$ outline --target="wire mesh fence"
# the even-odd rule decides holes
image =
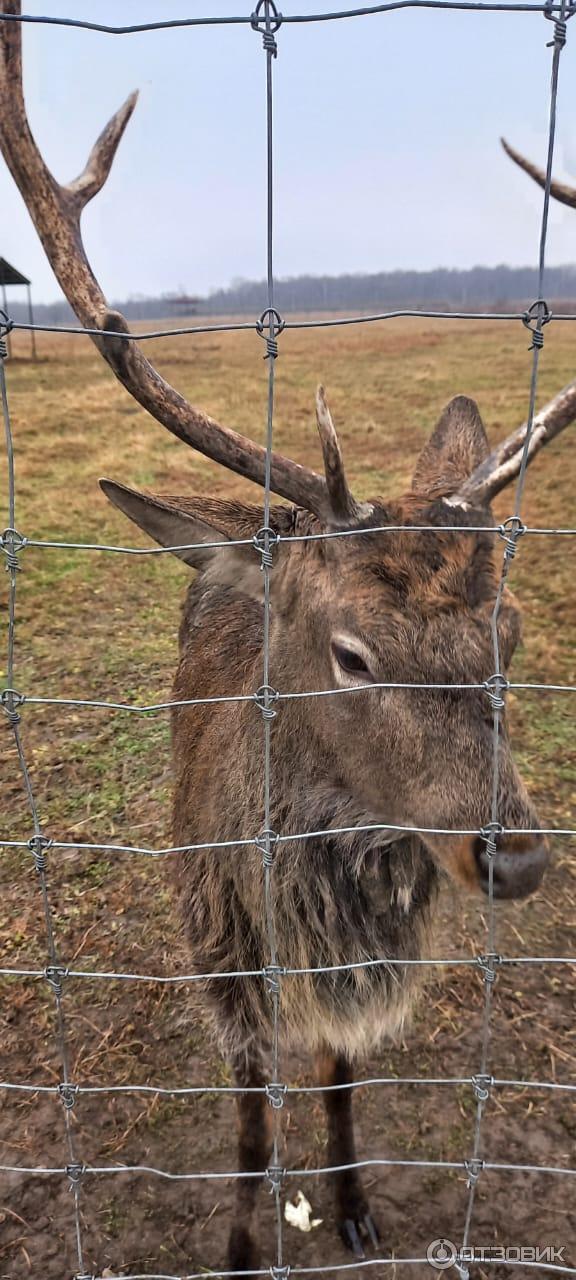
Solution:
[[[0,1173],[66,1179],[71,1190],[77,1269],[75,1280],[101,1280],[87,1272],[81,1205],[84,1189],[91,1176],[139,1175],[176,1181],[266,1179],[275,1205],[274,1262],[247,1272],[217,1270],[215,1275],[268,1275],[275,1279],[376,1267],[425,1265],[428,1257],[380,1256],[352,1263],[302,1267],[291,1265],[283,1234],[282,1193],[287,1182],[350,1168],[400,1167],[459,1170],[466,1178],[468,1193],[462,1234],[452,1263],[464,1280],[476,1258],[470,1239],[477,1186],[484,1171],[575,1177],[576,1167],[490,1161],[482,1155],[485,1109],[493,1091],[506,1088],[574,1094],[576,1085],[548,1080],[503,1078],[491,1072],[491,1019],[494,985],[503,966],[568,966],[576,963],[572,955],[511,955],[499,953],[494,908],[494,880],[498,836],[526,834],[527,828],[506,828],[499,822],[500,728],[509,690],[575,693],[575,685],[510,682],[503,673],[498,622],[511,563],[524,536],[575,537],[576,528],[531,528],[523,523],[521,515],[534,422],[544,328],[551,322],[576,320],[576,314],[553,315],[545,300],[546,253],[560,60],[576,4],[468,3],[464,0],[405,0],[312,14],[280,13],[273,0],[259,0],[254,13],[235,16],[195,17],[122,25],[46,16],[0,13],[0,21],[74,27],[117,36],[172,28],[240,24],[262,37],[265,60],[267,308],[256,320],[114,334],[124,341],[253,330],[265,341],[268,369],[263,524],[255,538],[232,539],[224,545],[253,546],[263,575],[263,682],[255,691],[137,705],[123,700],[47,697],[19,689],[15,663],[17,576],[26,547],[138,556],[159,555],[194,546],[145,548],[37,539],[18,529],[13,441],[5,371],[7,335],[14,329],[106,337],[107,329],[19,323],[0,311],[0,384],[8,469],[8,525],[0,540],[9,580],[6,684],[0,702],[14,738],[31,824],[21,839],[0,839],[0,847],[21,849],[32,858],[44,912],[47,960],[45,967],[1,967],[0,976],[48,984],[54,1002],[61,1077],[57,1084],[0,1081],[5,1093],[52,1096],[61,1102],[64,1158],[60,1165],[1,1165]],[[457,320],[520,321],[532,334],[527,423],[513,509],[508,519],[498,526],[442,525],[442,532],[486,532],[503,542],[501,573],[491,618],[493,675],[481,683],[428,684],[391,682],[301,691],[274,689],[270,667],[270,591],[279,543],[403,532],[438,532],[438,525],[383,525],[365,529],[282,535],[271,529],[271,477],[275,400],[275,366],[284,330],[367,324],[410,316]],[[274,66],[284,24],[320,23],[380,15],[400,7],[540,14],[553,23],[547,159],[539,245],[537,300],[528,311],[504,313],[397,310],[367,315],[292,320],[283,318],[274,305],[274,155],[273,110]],[[82,707],[147,716],[175,707],[252,702],[262,715],[262,760],[264,807],[256,832],[239,832],[237,838],[164,848],[58,840],[44,831],[21,731],[21,715],[33,706]],[[491,811],[483,828],[462,830],[378,824],[290,832],[272,831],[271,747],[275,716],[285,700],[364,695],[375,689],[482,691],[490,701],[493,729]],[[296,968],[283,964],[273,891],[275,852],[280,844],[356,832],[477,836],[484,840],[488,861],[488,909],[485,953],[470,957],[372,958],[348,964]],[[256,847],[262,855],[268,963],[258,969],[170,975],[76,969],[58,953],[50,908],[47,858],[51,850],[97,851],[158,859],[185,852]],[[295,975],[320,975],[348,969],[428,967],[472,967],[483,979],[484,998],[477,1072],[460,1076],[376,1076],[334,1085],[289,1085],[281,1079],[281,988]],[[271,1076],[262,1086],[217,1085],[173,1086],[142,1084],[86,1085],[70,1077],[67,1027],[62,997],[66,983],[120,982],[176,985],[233,979],[261,979],[270,997],[272,1028]],[[79,1151],[70,1115],[79,1096],[123,1093],[181,1095],[263,1093],[272,1107],[273,1152],[267,1169],[175,1172],[142,1164],[92,1165],[87,1151]],[[471,1088],[476,1106],[468,1153],[458,1160],[377,1158],[321,1168],[283,1168],[280,1161],[282,1108],[288,1095],[407,1085]],[[523,1259],[524,1268],[576,1275],[576,1268]],[[540,834],[574,838],[576,829],[539,828]],[[140,1280],[179,1280],[157,1272],[148,1272]],[[204,1271],[189,1274],[184,1280],[199,1280]]]

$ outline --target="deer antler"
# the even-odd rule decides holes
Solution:
[[[2,22],[2,15],[20,17],[22,0],[0,0],[0,149],[27,206],[57,280],[83,327],[104,330],[107,336],[94,335],[93,340],[114,373],[131,395],[157,420],[180,439],[218,463],[263,486],[265,479],[266,452],[262,447],[203,413],[164,380],[142,353],[136,342],[119,336],[130,332],[124,316],[110,309],[85,254],[79,223],[84,207],[105,184],[120,141],[138,98],[133,93],[109,122],[92,149],[83,173],[66,187],[58,183],[45,165],[29,126],[23,94],[22,77],[21,26],[18,21]],[[326,479],[280,454],[272,453],[271,485],[274,492],[316,514],[324,523],[355,523],[369,511],[354,501],[346,483],[341,454],[328,410],[321,396],[318,426],[323,450]],[[486,503],[519,472],[526,425],[504,441],[471,477],[460,495],[463,500]],[[529,459],[576,417],[576,381],[554,398],[535,419]],[[576,202],[576,195],[554,183],[551,192],[568,203]],[[510,154],[541,182],[543,176],[506,147]]]
[[[95,343],[114,373],[132,396],[156,419],[181,440],[217,462],[263,486],[265,479],[265,449],[213,419],[192,405],[158,374],[134,341],[113,336],[130,332],[123,315],[110,309],[86,257],[80,230],[80,218],[85,205],[105,184],[120,140],[136,104],[137,94],[133,93],[110,121],[92,149],[83,173],[66,187],[57,182],[45,164],[30,129],[23,95],[22,74],[21,23],[2,21],[2,15],[20,16],[22,0],[0,0],[0,149],[27,206],[57,280],[83,327],[105,329],[110,336],[94,338]],[[332,516],[329,492],[325,479],[282,455],[272,454],[271,481],[274,492],[329,521]]]
[[[501,138],[501,144],[508,156],[544,189],[546,184],[546,172],[535,165],[512,147],[505,139]],[[571,207],[576,208],[576,188],[553,180],[550,189],[551,195],[559,201]]]
[[[497,494],[517,477],[520,470],[528,426],[526,422],[496,447],[485,461],[476,468],[457,495],[463,501],[479,507],[486,507]],[[576,419],[576,381],[575,379],[547,403],[534,418],[528,453],[528,463],[551,440],[560,433]]]
[[[354,525],[367,518],[374,512],[371,504],[357,502],[350,491],[346,479],[340,445],[329,408],[327,404],[323,386],[318,386],[316,397],[316,408],[317,424],[323,452],[326,481],[330,498],[331,510],[335,519],[341,526]]]
[[[477,468],[461,490],[459,497],[478,506],[488,505],[491,499],[519,474],[528,425],[524,423],[493,450],[489,457]],[[535,415],[528,454],[529,463],[541,448],[573,422],[576,417],[576,379],[565,387]],[[546,173],[513,149],[503,137],[500,142],[507,154],[544,189],[546,184]],[[552,196],[566,204],[576,208],[576,189],[553,181],[550,188]]]

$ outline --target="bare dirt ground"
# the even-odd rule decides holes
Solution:
[[[283,334],[278,373],[277,447],[317,467],[312,407],[315,382],[325,380],[358,494],[401,491],[420,445],[448,396],[462,390],[477,397],[494,441],[525,417],[530,359],[522,326],[435,324],[422,320],[333,332]],[[249,495],[250,488],[188,452],[128,400],[85,340],[40,338],[41,360],[35,367],[23,358],[18,339],[8,373],[16,446],[18,527],[29,536],[137,544],[137,537],[98,493],[100,473],[167,491]],[[147,702],[169,696],[184,568],[166,557],[139,559],[26,548],[18,583],[17,687],[30,694]],[[53,839],[159,846],[169,843],[170,773],[167,719],[29,704],[22,711],[22,732],[44,828]],[[203,1029],[191,986],[68,979],[63,999],[70,1050],[70,1079],[81,1085],[222,1086],[230,1078]],[[164,865],[143,857],[73,850],[48,852],[51,910],[63,963],[76,969],[168,974],[186,971]],[[83,1177],[80,1193],[86,1270],[94,1276],[209,1272],[223,1266],[234,1183],[228,1178],[173,1183],[141,1173]],[[79,1095],[70,1116],[79,1159],[88,1165],[143,1164],[175,1172],[226,1172],[235,1169],[233,1097],[212,1092],[185,1097],[151,1094]],[[575,1084],[574,966],[502,966],[495,987],[490,1069],[497,1079]],[[476,1102],[470,1084],[420,1086],[396,1084],[362,1088],[356,1095],[359,1158],[461,1161],[471,1156]],[[483,984],[477,967],[434,970],[431,985],[406,1039],[362,1066],[361,1076],[469,1077],[479,1070]],[[525,610],[525,646],[514,661],[514,679],[576,684],[574,578],[576,539],[524,538],[514,565],[513,583]],[[157,342],[153,356],[164,374],[221,420],[263,438],[266,371],[258,338],[244,334]],[[66,1280],[78,1271],[67,1177],[0,1174],[0,1278]],[[468,1193],[463,1169],[370,1166],[364,1176],[386,1256],[419,1257],[438,1236],[461,1243]],[[472,1243],[564,1247],[564,1264],[576,1267],[574,1177],[567,1173],[507,1174],[484,1170],[478,1183],[471,1234]],[[493,1088],[483,1123],[482,1154],[486,1160],[575,1170],[574,1093],[508,1085]],[[575,828],[574,694],[519,693],[510,700],[517,755],[547,826]],[[45,980],[1,979],[2,1079],[53,1087],[61,1079],[52,993]],[[508,956],[574,956],[575,842],[557,838],[553,870],[535,899],[498,911],[498,950]],[[28,850],[3,848],[1,852],[0,965],[41,969],[46,962],[45,932],[36,876]],[[52,1093],[0,1092],[0,1164],[61,1167],[67,1163],[62,1102]],[[574,526],[574,436],[569,432],[531,468],[524,517],[532,526]],[[351,1262],[335,1232],[327,1180],[312,1173],[286,1182],[286,1194],[304,1190],[322,1224],[307,1236],[286,1225],[284,1259],[296,1268]],[[288,1094],[282,1115],[285,1167],[312,1171],[326,1162],[321,1102],[317,1095]],[[486,922],[480,906],[445,888],[435,954],[473,957],[486,949]],[[2,732],[2,839],[29,838],[29,815],[10,734]],[[550,325],[542,358],[541,403],[575,373],[571,325]],[[265,1188],[260,1194],[263,1267],[275,1261],[274,1205]],[[312,1084],[309,1062],[284,1056],[281,1075],[292,1085]],[[474,1276],[534,1276],[520,1265],[502,1268],[477,1265]],[[366,1274],[434,1274],[428,1267],[397,1265]],[[511,499],[501,498],[497,518],[510,514]]]

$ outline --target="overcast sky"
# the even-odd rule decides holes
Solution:
[[[541,194],[505,157],[497,141],[501,133],[541,165],[545,159],[552,25],[540,15],[405,11],[336,22],[282,27],[274,70],[276,227],[275,266],[277,275],[532,263],[537,255]],[[25,28],[25,85],[32,128],[55,175],[64,180],[76,175],[102,125],[134,87],[141,98],[121,144],[108,185],[84,214],[84,236],[93,265],[109,298],[179,289],[201,294],[238,277],[260,278],[265,270],[265,61],[260,38],[247,26],[180,30],[119,37],[42,26]],[[242,0],[27,0],[25,10],[114,22],[246,12]],[[60,294],[18,194],[0,159],[1,255],[32,277],[36,299],[49,301]],[[555,173],[562,179],[576,176],[576,42],[571,33],[562,57]],[[548,261],[557,264],[576,260],[576,213],[555,205],[552,209]],[[328,0],[283,0],[283,12],[311,12],[328,7]]]

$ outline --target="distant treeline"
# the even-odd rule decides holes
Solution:
[[[281,313],[315,311],[378,311],[400,308],[443,309],[450,310],[486,308],[505,311],[511,303],[517,304],[533,301],[536,295],[537,274],[534,268],[511,268],[503,265],[493,268],[476,267],[465,271],[443,268],[425,272],[409,271],[384,272],[371,275],[305,276],[277,281],[275,288],[275,303]],[[264,282],[239,281],[227,289],[214,292],[201,305],[212,314],[257,313],[266,306],[266,290]],[[546,277],[547,297],[566,302],[576,300],[576,264],[548,269]]]
[[[334,276],[304,276],[277,280],[275,287],[276,306],[281,313],[338,311],[353,312],[375,312],[400,308],[450,310],[519,310],[536,299],[537,275],[535,268],[513,268],[502,265],[492,268],[480,267],[464,270],[442,268],[426,272],[402,271]],[[198,315],[257,315],[266,307],[266,286],[264,281],[241,281],[197,300],[195,310]],[[128,318],[144,320],[170,316],[176,318],[190,313],[167,294],[159,297],[138,296],[110,304],[121,310]],[[576,309],[576,264],[548,268],[546,275],[546,300],[560,310]],[[73,320],[70,307],[63,301],[50,304],[35,304],[35,315],[38,322],[61,324]],[[18,320],[27,320],[26,305],[15,300],[9,302],[11,315]]]

